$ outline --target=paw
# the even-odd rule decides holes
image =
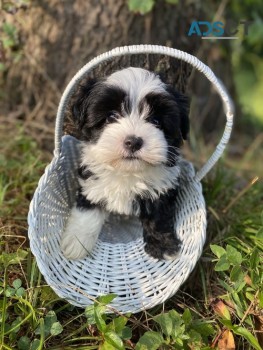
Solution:
[[[96,240],[90,240],[88,243],[85,239],[83,243],[80,238],[77,234],[77,231],[71,231],[70,232],[68,228],[67,229],[62,238],[61,243],[61,249],[64,256],[68,259],[72,260],[76,260],[81,259],[87,256],[91,252],[93,248],[96,243]]]
[[[174,238],[172,242],[168,245],[164,246],[161,241],[155,241],[150,243],[146,243],[145,248],[145,252],[154,258],[155,258],[159,260],[174,260],[178,255],[180,251],[182,243],[179,239],[175,238]]]
[[[63,238],[61,242],[61,250],[66,259],[72,260],[76,260],[81,259],[88,255],[91,251],[93,247],[88,247],[84,246],[82,242],[80,241],[76,235],[70,235],[63,237]]]
[[[105,216],[99,209],[85,210],[80,210],[76,207],[72,209],[72,210],[66,226],[65,230],[62,235],[60,247],[63,254],[67,259],[75,260],[84,258],[86,256],[91,252],[95,245],[104,222]]]

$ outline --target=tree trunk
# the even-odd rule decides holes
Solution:
[[[143,43],[165,45],[180,49],[195,55],[200,48],[201,42],[200,38],[186,36],[192,20],[204,16],[199,5],[192,2],[185,2],[181,1],[175,6],[162,1],[157,2],[152,12],[144,16],[130,12],[126,0],[78,0],[74,1],[68,0],[37,0],[25,10],[20,10],[13,18],[15,25],[19,26],[20,40],[23,45],[23,55],[18,63],[11,66],[8,72],[6,88],[8,98],[5,110],[12,116],[22,119],[29,131],[36,135],[37,140],[44,141],[47,148],[52,148],[54,122],[58,103],[61,95],[67,83],[80,68],[91,59],[97,55],[118,46]],[[138,66],[157,71],[182,92],[186,90],[188,78],[191,72],[191,67],[181,61],[153,55],[138,55],[115,60],[96,71],[96,75],[104,75],[119,67],[132,66]],[[196,80],[192,87],[192,92],[199,94],[200,83]],[[207,93],[208,87],[201,94]]]

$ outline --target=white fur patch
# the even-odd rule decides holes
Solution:
[[[123,89],[128,94],[130,101],[132,105],[132,112],[135,112],[135,108],[136,108],[143,97],[152,92],[157,93],[162,93],[166,92],[165,85],[156,74],[141,68],[130,67],[118,71],[110,75],[106,80],[106,84],[117,86]]]
[[[158,129],[150,123],[133,115],[129,117],[121,118],[116,122],[108,125],[102,132],[97,142],[92,144],[84,144],[82,161],[83,165],[91,164],[100,164],[106,168],[113,168],[119,170],[131,172],[143,171],[147,163],[154,165],[158,165],[167,161],[167,142],[162,131]],[[138,158],[130,162],[125,158],[130,155],[124,146],[124,140],[131,135],[142,138],[143,142],[142,148],[133,154]]]
[[[82,190],[82,194],[93,203],[105,202],[107,210],[111,212],[117,212],[121,214],[130,215],[132,214],[139,215],[139,208],[133,208],[133,201],[137,195],[143,198],[148,198],[157,199],[161,194],[166,192],[168,189],[176,186],[178,177],[180,174],[180,166],[168,167],[162,164],[157,166],[153,166],[145,163],[143,169],[136,171],[132,171],[134,167],[132,163],[137,161],[130,161],[130,171],[125,171],[111,167],[97,161],[96,152],[89,152],[89,148],[84,148],[84,154],[82,160],[82,164],[86,166],[94,174],[86,180],[79,179]]]
[[[74,207],[71,212],[64,232],[63,233],[61,243],[61,249],[64,256],[68,259],[74,260],[83,258],[90,253],[95,245],[104,222],[106,216],[104,212],[99,209],[81,210],[75,207]]]

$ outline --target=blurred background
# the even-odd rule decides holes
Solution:
[[[95,56],[116,46],[147,43],[165,45],[180,49],[196,56],[209,66],[228,88],[236,106],[236,114],[233,149],[238,154],[252,141],[262,143],[263,118],[262,107],[263,83],[263,63],[262,59],[263,47],[263,8],[261,0],[246,0],[241,2],[224,0],[218,1],[140,0],[89,0],[65,1],[57,0],[44,1],[16,0],[7,1],[1,0],[0,50],[0,106],[1,132],[5,133],[6,128],[20,126],[45,149],[52,150],[54,122],[59,99],[66,85],[78,69]],[[170,81],[180,90],[187,91],[191,99],[192,138],[195,146],[199,143],[199,138],[212,143],[217,140],[215,134],[221,133],[224,121],[220,101],[205,78],[191,71],[190,67],[179,62],[167,62],[160,57],[151,64],[151,58],[142,58],[137,62],[130,62],[166,72]],[[221,21],[225,23],[231,22],[231,32],[237,30],[237,40],[204,40],[198,35],[188,35],[192,21]],[[241,21],[249,21],[247,34]]]

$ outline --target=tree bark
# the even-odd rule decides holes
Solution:
[[[202,40],[198,37],[188,37],[187,33],[193,20],[204,16],[200,6],[197,2],[185,2],[181,1],[175,6],[162,1],[157,2],[152,12],[144,16],[130,12],[126,0],[63,0],[37,0],[25,10],[21,10],[16,16],[15,23],[19,28],[20,38],[23,48],[23,56],[16,65],[11,65],[6,80],[7,102],[4,108],[9,114],[22,119],[27,129],[34,133],[37,139],[44,141],[47,148],[52,148],[53,131],[56,112],[60,97],[67,83],[80,68],[91,59],[97,55],[118,46],[133,44],[156,44],[169,46],[183,50],[194,55],[198,52],[202,54],[200,47]],[[105,75],[116,69],[130,65],[144,67],[158,72],[163,76],[180,91],[185,92],[191,71],[191,67],[181,61],[155,55],[137,55],[123,58],[102,66],[94,72],[98,76]],[[209,87],[200,93],[200,84],[198,80],[192,86],[191,92],[200,96],[208,92]]]

